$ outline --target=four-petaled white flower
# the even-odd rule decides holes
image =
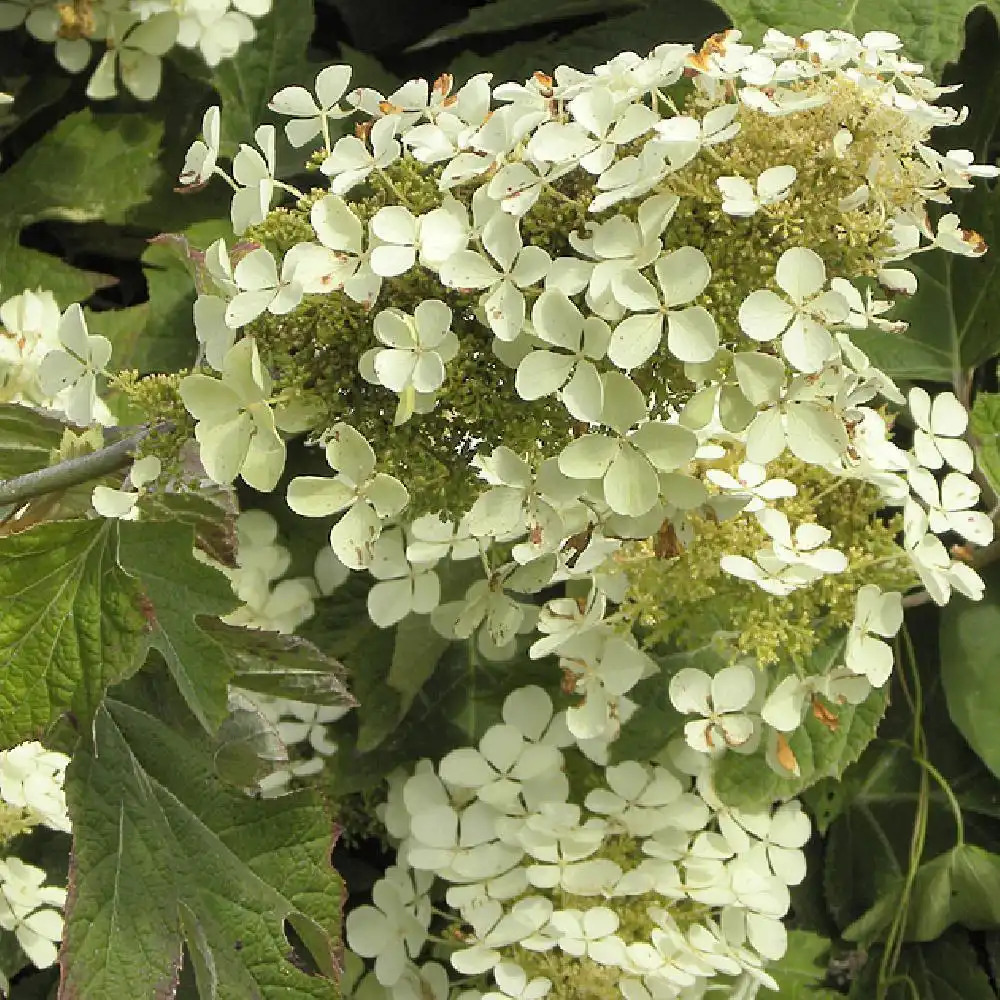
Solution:
[[[399,115],[387,115],[374,122],[368,134],[369,147],[363,140],[353,135],[344,136],[338,139],[330,153],[321,165],[322,172],[332,178],[330,188],[333,193],[343,195],[365,179],[372,171],[384,169],[400,157],[403,148],[396,136],[399,125]]]
[[[81,425],[87,425],[93,420],[98,401],[96,383],[98,374],[102,373],[111,357],[112,345],[104,336],[89,334],[82,308],[74,303],[63,314],[59,322],[58,335],[61,347],[50,351],[43,357],[39,369],[39,381],[42,391],[48,395],[57,397],[54,403],[64,409],[70,420]]]
[[[409,501],[408,491],[396,478],[383,473],[375,473],[376,456],[371,446],[358,431],[343,422],[333,426],[326,448],[326,459],[331,468],[339,472],[335,478],[308,476],[295,477],[288,485],[287,501],[293,511],[306,517],[327,517],[341,511],[348,511],[331,530],[330,541],[332,549],[344,564],[353,569],[367,568],[373,558],[375,543],[381,533],[383,521],[400,513]]]
[[[263,222],[269,211],[276,186],[275,176],[276,164],[275,129],[270,125],[262,125],[253,133],[258,149],[242,142],[232,164],[233,176],[239,187],[233,194],[231,205],[231,218],[234,230],[237,234],[241,234],[250,226]]]
[[[472,250],[461,250],[449,257],[440,267],[439,276],[442,283],[448,287],[464,289],[487,289],[480,301],[490,328],[501,341],[516,340],[524,324],[526,309],[523,289],[543,279],[552,263],[549,254],[540,247],[523,245],[519,231],[517,219],[505,212],[498,212],[486,223],[481,236],[482,247],[495,264],[482,254]]]
[[[776,265],[775,282],[785,294],[785,299],[769,289],[759,289],[750,293],[741,304],[738,315],[740,326],[746,335],[758,341],[767,342],[780,336],[785,357],[799,372],[817,373],[836,350],[835,343],[827,325],[846,322],[849,312],[848,302],[839,292],[824,289],[826,282],[826,268],[822,259],[814,250],[795,246],[783,252]]]
[[[861,587],[856,595],[855,616],[848,635],[845,653],[845,664],[853,673],[865,676],[873,687],[882,687],[891,675],[893,664],[893,652],[891,646],[883,639],[890,639],[896,635],[903,622],[902,596],[896,592],[882,593],[876,585],[869,584]]]
[[[425,894],[431,880],[421,873],[410,874],[398,866],[388,868],[384,877],[377,882],[372,892],[373,904],[359,907],[348,914],[345,924],[345,932],[350,949],[363,957],[375,959],[375,974],[380,984],[387,987],[397,982],[404,973],[408,958],[416,958],[425,943],[431,915],[430,901]]]
[[[952,392],[941,392],[935,396],[932,403],[930,395],[923,388],[915,387],[910,390],[908,402],[915,425],[913,448],[917,461],[928,469],[939,470],[946,464],[967,476],[972,472],[974,461],[972,449],[963,438],[969,423],[968,412]]]
[[[374,331],[377,338],[386,347],[372,349],[363,355],[360,363],[363,371],[374,375],[378,383],[397,393],[400,398],[394,420],[397,426],[406,422],[414,412],[418,396],[429,396],[442,386],[446,376],[445,364],[455,358],[459,345],[458,337],[451,331],[452,312],[440,299],[426,299],[418,304],[412,316],[394,308],[383,309],[375,318]]]
[[[440,599],[440,584],[438,576],[432,570],[433,563],[410,561],[407,557],[401,529],[395,529],[381,535],[375,543],[371,562],[367,568],[377,582],[368,593],[367,606],[370,619],[379,627],[386,628],[400,621],[411,613],[428,614],[436,607]]]
[[[189,148],[179,178],[181,185],[194,185],[206,183],[215,172],[220,149],[221,137],[221,127],[220,110],[218,106],[212,106],[204,113],[202,125],[202,138],[194,141]]]
[[[704,753],[719,754],[729,748],[744,752],[752,751],[757,730],[753,716],[745,711],[756,691],[756,677],[753,669],[741,664],[725,667],[712,677],[698,668],[684,667],[670,680],[669,697],[675,708],[685,714],[698,714],[704,718],[686,723],[684,729],[686,742],[694,749]]]
[[[535,334],[545,343],[561,349],[557,352],[545,349],[533,350],[524,356],[517,369],[515,384],[518,394],[525,400],[535,400],[561,389],[561,398],[567,410],[577,419],[593,423],[600,421],[603,405],[603,386],[601,378],[593,362],[601,360],[606,353],[611,334],[608,324],[597,316],[585,318],[569,298],[561,291],[545,291],[536,301],[532,311],[532,324]]]
[[[678,360],[694,363],[710,361],[719,347],[719,334],[715,320],[704,306],[685,306],[705,290],[711,277],[711,268],[703,251],[686,245],[661,257],[653,265],[658,288],[637,270],[627,271],[618,276],[614,286],[615,299],[633,313],[615,327],[608,350],[609,360],[626,371],[641,366],[653,356],[661,342],[664,317],[667,323],[667,348]]]
[[[343,110],[338,103],[346,92],[351,76],[351,67],[346,65],[333,65],[325,68],[317,75],[314,87],[316,97],[301,86],[292,86],[284,88],[274,95],[268,105],[271,111],[293,118],[285,126],[285,132],[290,144],[297,148],[305,145],[321,133],[328,139],[328,120],[342,118],[353,113],[353,109]]]
[[[614,512],[629,516],[640,516],[649,512],[657,502],[660,491],[659,473],[676,471],[692,459],[697,451],[697,439],[693,432],[678,424],[647,420],[646,402],[641,392],[629,378],[616,371],[602,375],[603,403],[601,422],[616,432],[616,436],[594,433],[586,434],[567,445],[559,455],[559,467],[563,474],[574,479],[603,480],[605,499]]]
[[[273,381],[261,362],[255,340],[249,337],[236,343],[227,353],[223,362],[221,379],[202,374],[190,375],[181,380],[180,394],[186,408],[196,420],[195,436],[200,445],[201,460],[210,479],[219,484],[229,484],[239,475],[255,489],[265,492],[273,491],[284,468],[286,451],[284,442],[277,430],[269,399]]]
[[[939,534],[953,530],[975,545],[984,546],[989,544],[994,534],[993,522],[986,512],[972,509],[980,497],[980,487],[974,481],[958,472],[949,472],[939,484],[929,471],[921,467],[915,467],[908,472],[908,480],[913,491],[926,505],[930,531]]]

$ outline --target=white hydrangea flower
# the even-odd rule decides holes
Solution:
[[[517,338],[524,324],[526,309],[523,289],[542,280],[551,266],[551,257],[541,247],[523,246],[516,218],[504,212],[494,214],[482,230],[481,244],[491,260],[476,251],[463,249],[449,256],[440,266],[439,274],[442,284],[448,287],[467,289],[486,289],[480,302],[490,327],[499,340],[512,341]]]
[[[946,474],[940,484],[928,470],[917,466],[908,472],[908,481],[914,493],[927,506],[929,529],[937,534],[955,531],[974,545],[985,546],[992,541],[994,533],[993,522],[986,512],[971,509],[979,501],[981,489],[974,481],[958,472],[950,472]]]
[[[382,986],[392,986],[403,975],[408,958],[416,958],[425,943],[431,915],[430,901],[426,895],[431,879],[421,873],[410,873],[398,866],[388,868],[384,877],[377,882],[372,892],[373,906],[360,906],[348,913],[345,923],[345,933],[350,949],[366,958],[375,958],[375,975]]]
[[[531,896],[518,900],[507,913],[499,902],[491,900],[468,916],[473,928],[472,943],[470,947],[458,950],[451,955],[451,965],[459,972],[466,975],[474,975],[489,971],[498,965],[502,957],[499,949],[527,939],[538,932],[549,920],[554,908],[551,900],[538,896]]]
[[[370,445],[358,431],[343,422],[333,426],[326,448],[327,463],[339,474],[333,479],[310,476],[295,477],[289,484],[287,498],[292,511],[307,517],[326,517],[341,511],[348,511],[331,530],[330,538],[331,546],[340,560],[351,569],[364,569],[370,564],[374,554],[374,545],[380,534],[383,521],[400,513],[409,501],[409,494],[403,485],[392,476],[375,472],[376,456]]]
[[[418,304],[412,316],[394,308],[383,309],[374,319],[375,336],[386,347],[369,350],[361,358],[362,369],[374,372],[377,382],[401,396],[393,422],[398,425],[406,422],[414,411],[418,395],[431,396],[444,382],[446,375],[445,365],[455,357],[459,348],[458,337],[451,331],[452,311],[439,299],[426,299]]]
[[[775,500],[793,498],[797,493],[797,488],[794,483],[784,478],[768,479],[766,469],[762,466],[749,462],[741,462],[734,476],[720,469],[708,469],[705,474],[707,479],[722,490],[738,494],[749,494],[751,500],[742,508],[748,513],[756,512],[763,509]]]
[[[910,389],[908,403],[916,428],[914,432],[913,450],[919,463],[929,469],[938,470],[946,464],[967,476],[972,472],[974,461],[972,449],[963,438],[968,426],[968,412],[952,392],[937,393],[932,403],[930,395],[921,386]]]
[[[45,886],[46,873],[40,868],[27,864],[17,857],[8,857],[0,862],[0,927],[14,934],[20,946],[36,968],[46,968],[54,964],[57,958],[57,946],[62,937],[63,919],[61,911],[66,899],[66,889],[53,886]]]
[[[588,793],[584,803],[589,810],[615,819],[634,837],[650,836],[669,819],[672,806],[682,795],[682,786],[678,778],[663,767],[648,768],[635,761],[627,761],[605,769],[605,776],[609,789],[594,789]]]
[[[827,325],[846,321],[849,311],[848,303],[839,292],[824,289],[826,282],[826,269],[822,258],[810,248],[794,247],[783,252],[776,266],[775,282],[786,295],[786,300],[766,288],[753,291],[744,300],[739,309],[739,322],[744,334],[758,341],[767,342],[780,337],[785,357],[797,370],[808,373],[818,372],[837,349]]]
[[[695,158],[702,146],[712,146],[729,140],[739,133],[741,125],[737,119],[740,105],[731,103],[710,109],[701,120],[685,115],[677,115],[661,120],[655,127],[659,142],[665,145],[671,165],[676,171]]]
[[[353,113],[353,109],[342,109],[339,103],[346,92],[351,78],[351,67],[347,65],[332,65],[323,69],[316,77],[314,87],[316,97],[302,86],[288,86],[277,92],[268,104],[269,109],[292,119],[285,124],[285,132],[290,144],[297,148],[304,146],[321,133],[328,148],[329,144],[329,120],[343,118]]]
[[[258,149],[242,142],[232,163],[233,177],[239,187],[233,195],[231,205],[231,218],[234,230],[237,234],[241,234],[250,226],[263,222],[269,211],[276,187],[275,175],[276,165],[275,130],[272,125],[262,125],[253,133]]]
[[[131,12],[116,13],[111,15],[106,37],[108,48],[98,64],[86,88],[87,97],[97,100],[114,98],[117,93],[116,79],[119,73],[126,89],[139,100],[152,100],[160,90],[162,67],[161,59],[173,46],[178,37],[179,23],[177,14],[172,11],[163,11],[143,20]]]
[[[761,209],[786,199],[797,176],[797,170],[789,164],[768,168],[761,173],[754,184],[744,178],[736,176],[718,177],[716,184],[722,195],[722,211],[736,217],[750,217]]]
[[[7,403],[18,402],[53,405],[51,398],[44,391],[40,383],[40,366],[43,359],[50,351],[60,348],[59,331],[61,313],[53,293],[39,289],[35,291],[27,290],[4,301],[0,308],[0,400]]]
[[[254,339],[247,337],[235,344],[225,355],[221,379],[201,374],[190,375],[181,380],[180,394],[185,406],[197,422],[195,432],[206,473],[216,483],[229,484],[239,475],[253,488],[269,493],[276,486],[285,465],[285,444],[277,430],[269,402],[272,380],[262,363]]]
[[[42,358],[38,373],[41,389],[47,396],[56,397],[55,403],[65,411],[70,420],[81,425],[89,425],[98,409],[97,386],[97,375],[104,372],[112,354],[112,345],[104,336],[89,334],[84,313],[79,304],[73,304],[63,313],[58,326],[59,348],[50,351]]]
[[[565,294],[558,291],[544,291],[532,308],[532,330],[543,342],[569,353],[563,353],[546,349],[533,350],[526,354],[518,366],[515,381],[517,392],[523,399],[534,400],[561,390],[560,397],[567,410],[578,419],[594,423],[599,421],[603,408],[603,383],[593,362],[604,358],[612,334],[606,322],[598,317],[585,318]]]
[[[63,790],[65,771],[70,761],[69,757],[59,752],[47,750],[38,741],[28,741],[0,753],[0,797],[6,804],[25,811],[28,821],[34,824],[43,824],[53,829],[68,832],[71,828]]]
[[[693,458],[697,449],[697,439],[694,433],[681,425],[648,420],[646,402],[641,392],[626,375],[610,371],[601,377],[604,405],[600,422],[615,432],[614,436],[596,433],[585,434],[568,444],[559,455],[559,470],[572,479],[603,480],[605,500],[614,512],[627,516],[640,516],[648,513],[657,502],[660,494],[659,473],[677,471]]]
[[[248,252],[236,265],[233,275],[238,292],[226,307],[224,317],[226,325],[233,329],[238,329],[253,321],[266,310],[276,315],[286,314],[295,308],[302,300],[303,288],[296,280],[296,256],[294,247],[284,256],[280,278],[275,259],[266,248],[259,247]]]
[[[221,138],[221,115],[219,106],[213,106],[205,111],[202,123],[202,138],[194,141],[188,150],[178,181],[184,186],[206,184],[215,173],[220,150]]]
[[[381,118],[372,124],[368,137],[370,147],[361,139],[352,135],[342,136],[334,145],[329,155],[321,165],[322,172],[331,178],[331,193],[343,195],[360,183],[374,171],[382,170],[398,159],[402,152],[402,146],[396,136],[400,121],[398,115],[392,114]]]
[[[322,246],[303,245],[310,248],[301,250],[298,258],[296,276],[306,292],[324,294],[341,290],[352,300],[369,308],[373,306],[379,294],[383,278],[372,270],[370,261],[372,252],[379,243],[375,237],[370,238],[365,250],[365,232],[361,221],[347,203],[339,195],[331,194],[318,199],[311,209],[310,222]]]
[[[657,350],[661,341],[664,318],[667,324],[667,348],[680,361],[695,363],[710,361],[719,346],[719,334],[714,318],[703,306],[685,306],[704,291],[711,279],[711,268],[703,252],[699,248],[684,246],[661,257],[653,265],[659,289],[637,271],[625,271],[614,284],[615,298],[632,313],[615,327],[608,350],[610,360],[625,371],[644,365]]]
[[[442,779],[452,786],[472,790],[479,799],[505,812],[520,811],[518,799],[525,785],[529,796],[531,783],[543,783],[548,790],[554,777],[560,787],[554,794],[564,793],[562,771],[563,757],[555,746],[536,742],[543,734],[545,723],[537,726],[539,715],[544,718],[547,701],[547,716],[551,718],[551,702],[541,689],[523,689],[516,702],[511,695],[505,702],[504,714],[512,720],[489,728],[476,748],[462,748],[452,751],[440,760],[439,771]],[[529,709],[528,726],[524,726],[515,709],[523,706]]]
[[[722,669],[714,677],[696,668],[684,667],[670,680],[669,695],[672,703],[677,710],[685,714],[699,714],[703,719],[685,723],[685,738],[692,748],[704,753],[717,754],[729,748],[750,752],[757,732],[753,716],[744,711],[754,697],[756,690],[756,677],[752,668],[737,664]]]
[[[372,559],[367,568],[377,582],[368,593],[367,606],[370,618],[381,629],[395,624],[410,614],[430,614],[439,603],[441,590],[439,578],[432,568],[434,562],[413,562],[408,559],[402,529],[394,529],[382,534],[374,544]]]
[[[894,638],[903,622],[903,611],[901,594],[894,592],[882,593],[877,586],[869,584],[861,587],[856,595],[855,617],[848,635],[845,656],[845,664],[852,672],[865,676],[874,687],[882,687],[892,674],[893,654],[891,646],[882,640]]]

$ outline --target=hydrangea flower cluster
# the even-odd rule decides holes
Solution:
[[[971,164],[964,150],[941,156],[925,144],[930,129],[960,123],[964,114],[932,102],[945,91],[925,79],[887,33],[813,32],[796,41],[772,30],[756,52],[728,31],[700,49],[664,44],[644,58],[627,52],[589,74],[568,69],[493,88],[484,73],[455,91],[452,80],[412,81],[388,96],[350,85],[348,67],[324,69],[312,93],[294,86],[274,96],[291,144],[321,143],[316,159],[331,188],[302,193],[274,176],[276,130],[263,125],[225,173],[217,162],[218,110],[210,109],[180,179],[201,184],[218,172],[233,185],[234,249],[219,241],[205,253],[195,317],[206,365],[179,386],[210,478],[274,490],[285,467],[285,437],[303,433],[324,445],[330,476],[296,476],[286,490],[290,508],[305,517],[337,517],[329,541],[342,565],[376,576],[368,609],[381,627],[429,611],[442,633],[509,651],[519,630],[538,630],[531,657],[556,656],[582,701],[568,719],[578,738],[614,738],[632,686],[655,669],[621,620],[668,618],[639,584],[651,566],[663,576],[722,541],[710,572],[727,593],[800,600],[814,620],[834,606],[833,622],[853,636],[843,666],[855,677],[882,685],[901,592],[918,580],[943,604],[953,589],[977,599],[982,581],[937,536],[953,532],[975,546],[992,537],[963,439],[968,414],[954,395],[910,391],[917,435],[909,453],[892,443],[884,405],[905,402],[898,390],[849,339],[849,330],[871,324],[899,332],[876,288],[911,294],[916,278],[898,263],[932,249],[977,257],[986,247],[950,213],[929,222],[925,205],[998,170]],[[486,575],[459,604],[441,608],[435,564],[479,552]],[[850,489],[868,514],[862,523],[877,559],[853,556],[858,538],[823,520],[835,510],[812,499]],[[578,596],[551,600],[536,618],[529,595],[563,582]],[[329,121],[360,114],[357,134],[329,143]],[[674,699],[680,710],[715,712],[701,688]],[[430,469],[395,448],[420,436]],[[834,690],[834,675],[802,679],[803,691]],[[902,507],[902,525],[879,520],[886,505]],[[708,741],[698,738],[714,754],[746,740]],[[297,199],[288,208],[271,208],[284,191]],[[674,87],[687,76],[692,84],[682,100]]]
[[[271,103],[326,184],[304,192],[276,176],[276,128],[262,125],[225,170],[219,163],[219,109],[209,109],[180,181],[199,186],[219,174],[232,188],[233,245],[219,240],[196,258],[198,367],[178,384],[207,477],[269,493],[279,487],[293,436],[322,448],[328,473],[294,476],[283,489],[291,511],[330,523],[330,551],[342,568],[371,575],[368,614],[383,629],[420,614],[447,639],[473,640],[484,657],[550,660],[554,682],[571,700],[554,739],[541,692],[518,692],[500,729],[395,783],[384,822],[399,844],[399,863],[376,888],[375,906],[348,916],[348,940],[394,997],[448,994],[438,971],[415,969],[430,923],[429,886],[439,878],[462,927],[451,967],[480,981],[465,997],[581,996],[588,981],[633,1000],[699,996],[720,976],[742,997],[771,982],[762,964],[784,951],[781,922],[807,830],[795,804],[743,817],[718,800],[711,777],[727,752],[751,754],[784,777],[798,773],[793,736],[809,713],[833,729],[844,706],[861,704],[889,680],[904,591],[921,584],[936,603],[984,592],[967,554],[993,537],[972,472],[965,404],[951,393],[901,392],[850,339],[867,326],[905,337],[892,303],[917,289],[907,259],[926,252],[981,256],[985,243],[949,210],[950,192],[999,173],[964,150],[934,151],[929,132],[964,121],[889,33],[810,32],[798,40],[770,30],[756,50],[731,30],[701,46],[660,45],[645,57],[625,52],[587,74],[564,66],[521,83],[410,81],[389,95],[351,86],[348,67],[325,68],[312,89],[284,88]],[[687,666],[662,679],[682,724],[686,771],[632,760],[605,767],[611,745],[636,709],[635,687],[661,671],[652,649],[693,650],[709,646],[720,655],[716,669]],[[561,767],[570,739],[602,768],[605,788],[574,788]],[[55,368],[76,386],[108,358],[83,343]],[[459,599],[442,601],[442,583],[462,560],[483,571]],[[916,429],[909,451],[891,440],[896,411],[906,405]],[[261,606],[275,577],[259,566],[252,588]],[[331,121],[357,115],[355,133],[332,141]]]
[[[59,831],[70,832],[70,825],[63,789],[65,771],[70,759],[63,754],[45,749],[39,742],[31,741],[0,753],[0,838],[6,842],[40,824]],[[45,884],[46,872],[13,855],[0,859],[0,928],[14,934],[19,946],[36,967],[45,968],[55,963],[63,926],[62,910],[66,897],[66,888]]]
[[[70,73],[81,73],[89,67],[96,47],[101,56],[87,85],[87,95],[94,100],[110,99],[117,95],[119,82],[138,100],[152,100],[160,90],[163,56],[176,45],[198,50],[209,67],[235,55],[239,48],[255,39],[254,20],[269,13],[272,0],[68,0],[0,0],[0,31],[22,27],[35,39],[52,44],[58,65]]]
[[[503,721],[488,729],[477,747],[455,749],[436,765],[422,760],[412,773],[393,776],[383,818],[398,851],[396,864],[373,889],[373,904],[355,908],[346,919],[347,942],[356,954],[376,960],[370,979],[359,984],[354,996],[447,997],[447,976],[440,964],[420,960],[444,957],[463,978],[462,1000],[508,997],[594,998],[621,995],[629,1000],[702,996],[708,983],[727,982],[734,996],[750,996],[760,984],[776,988],[763,963],[785,954],[789,890],[806,876],[802,847],[810,836],[810,822],[794,800],[762,813],[725,808],[713,792],[707,758],[680,750],[668,765],[624,761],[602,768],[588,791],[574,786],[564,755],[580,753],[562,712],[553,717],[553,702],[540,687],[523,687],[511,693],[503,705]],[[438,929],[430,901],[442,895],[453,912],[450,925]],[[422,980],[442,983],[422,994]],[[430,942],[452,940],[449,950]]]

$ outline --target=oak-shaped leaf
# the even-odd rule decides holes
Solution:
[[[254,799],[226,785],[216,772],[212,741],[193,721],[170,686],[145,675],[122,690],[123,701],[109,698],[96,716],[94,749],[79,749],[67,773],[66,792],[74,833],[59,1000],[103,1000],[110,997],[173,997],[184,943],[190,955],[202,1000],[324,1000],[335,995],[343,885],[329,863],[335,827],[316,793],[304,791],[268,800]],[[318,974],[301,971],[304,957],[290,945],[286,923],[308,952]],[[169,726],[160,719],[186,715],[188,724]]]

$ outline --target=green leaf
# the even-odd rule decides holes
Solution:
[[[208,621],[202,626],[219,645],[231,664],[233,685],[263,694],[321,705],[349,707],[358,704],[346,687],[344,666],[309,642],[298,637],[225,625],[220,622]]]
[[[269,116],[267,104],[278,90],[289,84],[311,86],[312,79],[301,79],[303,66],[307,64],[307,49],[313,32],[315,19],[312,0],[281,0],[266,17],[256,21],[256,40],[251,44],[242,46],[234,58],[222,61],[212,75],[212,84],[222,101],[222,132],[224,148],[233,153],[237,142],[251,143],[254,129]]]
[[[51,452],[59,448],[64,426],[61,421],[38,410],[15,404],[0,404],[0,479],[14,478],[47,467],[50,463]]]
[[[387,677],[387,684],[401,695],[399,708],[401,716],[407,711],[416,694],[432,676],[443,654],[450,644],[449,640],[441,636],[431,625],[428,617],[411,614],[397,625],[391,663]]]
[[[995,775],[1000,776],[1000,728],[997,724],[1000,711],[1000,685],[996,684],[997,668],[996,630],[1000,627],[1000,569],[994,566],[982,571],[987,585],[986,595],[982,602],[952,601],[942,610],[940,639],[941,651],[941,674],[949,713],[953,722],[983,762]]]
[[[951,924],[960,923],[970,929],[992,929],[1000,927],[1000,857],[974,846],[963,844],[919,867],[912,887],[905,940],[914,941],[930,941],[940,936]]]
[[[122,523],[119,556],[123,569],[140,582],[148,602],[147,613],[151,627],[148,643],[163,655],[171,674],[192,711],[207,731],[214,732],[227,714],[228,683],[233,672],[217,642],[197,624],[196,615],[217,616],[233,611],[237,603],[227,579],[221,572],[197,560],[193,554],[195,534],[191,527],[182,523],[144,520]]]
[[[605,14],[621,9],[643,5],[643,0],[558,0],[542,5],[532,0],[492,0],[482,6],[474,7],[463,19],[444,26],[410,47],[407,51],[417,51],[460,38],[479,35],[518,30],[538,24],[554,24],[560,21],[596,14]]]
[[[885,1000],[997,1000],[996,995],[973,947],[965,934],[954,932],[927,945],[913,945],[903,948],[894,983],[885,994]],[[876,984],[881,957],[880,948],[871,952],[861,976],[855,980],[850,996],[852,1000],[869,1000],[876,995]]]
[[[829,777],[839,778],[847,766],[857,760],[873,738],[886,706],[885,690],[874,690],[861,705],[828,706],[837,718],[837,728],[833,730],[809,711],[803,723],[787,741],[799,765],[800,777],[785,777],[772,770],[766,762],[764,747],[750,755],[727,754],[718,764],[715,774],[715,786],[719,795],[727,804],[741,808],[752,808],[799,793],[821,779]]]
[[[788,936],[788,949],[782,959],[775,963],[769,963],[768,971],[777,981],[781,1000],[835,1000],[841,995],[834,991],[823,987],[822,983],[826,976],[832,942],[823,936],[804,931],[792,930]]]
[[[74,711],[84,733],[108,686],[122,680],[139,667],[145,649],[139,587],[117,564],[118,527],[115,522],[98,520],[52,521],[0,540],[0,745],[6,748],[41,735],[66,711]]]
[[[961,49],[962,26],[968,13],[980,4],[980,0],[889,0],[879,5],[856,0],[846,3],[841,0],[720,0],[720,5],[735,25],[744,32],[744,40],[757,44],[769,27],[797,36],[814,29],[841,29],[861,37],[866,31],[887,30],[897,33],[905,43],[907,55],[924,63],[929,76],[938,79],[946,63],[957,59]]]
[[[974,439],[976,455],[976,464],[986,477],[995,494],[1000,495],[1000,394],[981,393],[975,399],[970,416],[970,426]]]
[[[0,269],[5,297],[38,285],[52,290],[62,306],[86,298],[106,280],[76,269],[56,257],[20,246],[19,237],[24,226],[43,220],[125,222],[129,209],[146,200],[160,173],[157,163],[163,126],[141,114],[97,116],[87,109],[68,115],[4,172],[0,186]]]
[[[228,784],[245,789],[253,789],[260,780],[288,761],[288,753],[275,725],[269,722],[251,700],[235,693],[231,697],[230,713],[219,728],[214,753],[215,768],[220,777]]]
[[[396,626],[394,648],[387,678],[388,685],[400,694],[399,713],[400,719],[409,709],[415,696],[431,678],[450,643],[434,629],[428,616],[410,614]],[[456,563],[451,561],[437,569],[441,582],[441,604],[462,600],[469,586],[477,579],[481,578],[481,569],[474,559]]]
[[[872,744],[857,765],[848,770],[843,780],[843,809],[828,831],[825,869],[825,891],[830,911],[840,928],[852,927],[851,936],[860,940],[874,940],[896,913],[899,887],[908,864],[909,850],[921,792],[921,770],[906,745],[879,740]],[[926,728],[931,760],[944,776],[963,811],[966,839],[992,849],[1000,846],[1000,825],[995,780],[988,775],[945,718]],[[930,860],[951,850],[956,840],[955,822],[949,802],[936,783],[928,783],[928,817],[923,857]],[[935,709],[928,700],[928,724]]]
[[[342,894],[341,882],[329,863],[334,827],[318,796],[306,790],[271,800],[256,800],[225,786],[215,772],[211,742],[193,725],[179,731],[163,722],[162,698],[171,698],[169,685],[150,693],[151,684],[130,685],[129,701],[109,699],[96,717],[94,753],[84,748],[75,754],[67,774],[66,793],[75,835],[62,962],[62,995],[79,1000],[173,995],[184,939],[193,958],[200,994],[220,1000],[326,1000],[337,995],[335,976]],[[284,930],[286,920],[307,945],[321,975],[301,972]]]

